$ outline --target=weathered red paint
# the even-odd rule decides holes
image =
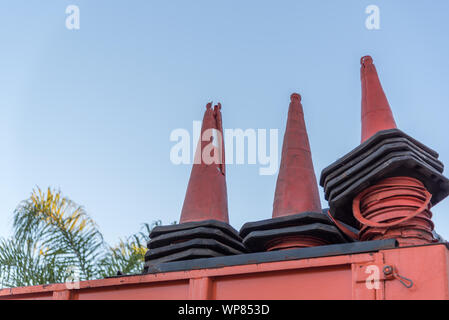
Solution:
[[[382,300],[407,299],[449,299],[449,251],[443,243],[430,245],[383,250],[377,252],[275,262],[208,269],[130,276],[80,282],[79,288],[67,288],[65,284],[53,284],[0,290],[0,299],[64,299],[83,300],[102,299],[120,300],[139,299],[145,300],[158,299],[276,299],[337,299],[341,300],[356,299]],[[381,270],[386,266],[392,266],[394,274],[411,280],[414,285],[408,289],[400,282],[398,277],[384,275]],[[379,285],[370,289],[367,285],[367,278],[374,273],[377,269],[379,277]]]
[[[180,223],[213,219],[229,223],[228,212],[227,193],[225,173],[225,162],[221,109],[221,104],[219,103],[212,109],[212,104],[208,102],[203,119],[200,140],[198,144],[187,190],[181,214]],[[213,129],[215,132],[215,136],[218,140],[216,146],[212,143],[214,137]],[[209,156],[209,160],[203,156],[205,155]]]
[[[365,56],[361,58],[361,79],[362,91],[361,114],[362,127],[361,141],[362,143],[379,131],[383,130],[396,128],[396,124],[389,104],[379,80],[378,75],[371,56]]]
[[[284,137],[281,162],[277,181],[272,214],[272,218],[307,212],[321,212],[321,207],[317,184],[312,161],[310,147],[304,119],[304,115],[301,100],[301,96],[294,92],[291,96],[291,101],[289,108],[286,128]]]

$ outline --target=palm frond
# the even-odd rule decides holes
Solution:
[[[60,190],[47,189],[45,193],[38,187],[32,191],[30,198],[21,202],[14,212],[13,227],[13,238],[6,240],[0,238],[0,287],[12,287],[65,282],[72,276],[70,270],[79,270],[79,280],[85,280],[116,275],[118,271],[126,274],[139,273],[143,270],[143,263],[150,232],[156,226],[161,224],[160,220],[142,225],[139,232],[119,242],[116,246],[112,247],[106,244],[96,224],[82,207],[63,195]]]
[[[103,248],[104,244],[103,238],[95,223],[87,214],[83,208],[66,197],[59,191],[49,189],[44,193],[39,187],[32,192],[30,198],[22,202],[17,208],[14,213],[13,229],[15,242],[18,248],[25,249],[27,245],[32,243],[36,250],[45,254],[46,261],[54,261],[54,265],[61,266],[61,270],[66,269],[70,266],[76,266],[80,271],[80,280],[92,278],[98,276],[96,264],[100,261],[104,252]],[[67,275],[59,274],[54,278],[59,280],[64,279]],[[38,266],[43,260],[37,260]]]

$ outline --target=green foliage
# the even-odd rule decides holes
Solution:
[[[149,235],[153,227],[161,224],[161,221],[157,221],[150,225],[146,223],[142,226],[142,230],[128,238],[124,241],[120,240],[118,245],[114,247],[109,247],[107,253],[100,262],[99,265],[101,269],[100,273],[102,277],[114,275],[119,271],[124,274],[140,273],[143,267],[144,256],[147,250],[146,245],[149,239],[148,235]]]
[[[75,279],[84,280],[114,276],[119,271],[125,274],[138,273],[142,271],[148,236],[153,227],[160,224],[160,220],[151,225],[144,224],[141,231],[124,240],[120,240],[118,246],[112,247],[107,244],[95,223],[82,207],[62,195],[60,191],[49,189],[45,192],[38,188],[32,192],[30,198],[22,202],[14,212],[13,235],[12,239],[0,239],[0,287],[12,287],[64,282]],[[72,274],[76,269],[76,277]]]

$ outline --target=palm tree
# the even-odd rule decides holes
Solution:
[[[63,196],[61,192],[50,188],[45,192],[38,188],[33,190],[30,198],[21,202],[14,212],[13,229],[13,236],[9,239],[0,239],[0,287],[12,287],[65,282],[73,279],[75,272],[77,280],[84,280],[100,278],[116,275],[118,272],[127,274],[132,273],[140,273],[143,268],[143,261],[149,234],[152,227],[161,223],[157,221],[151,225],[144,224],[141,231],[124,240],[120,240],[118,245],[114,247],[109,246],[104,240],[96,224],[83,208],[68,198]]]

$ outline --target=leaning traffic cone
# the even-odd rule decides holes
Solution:
[[[296,93],[292,93],[289,108],[287,122],[283,145],[281,163],[276,188],[273,206],[272,219],[246,223],[240,230],[240,234],[246,247],[252,251],[269,251],[311,247],[335,243],[340,243],[346,241],[330,219],[322,212],[316,179],[314,171],[301,101],[301,96]]]
[[[212,219],[228,223],[228,216],[227,193],[225,174],[225,166],[222,123],[221,118],[221,105],[219,104],[212,109],[210,103],[207,105],[203,120],[200,139],[195,156],[195,162],[193,165],[189,182],[181,214],[180,223]],[[212,141],[216,138],[219,141]]]
[[[378,75],[371,56],[365,56],[361,58],[361,68],[362,102],[361,118],[362,126],[361,144],[362,143],[379,131],[383,130],[396,128],[396,124],[389,104],[379,80]]]
[[[238,232],[228,224],[228,217],[227,194],[225,175],[225,163],[221,109],[220,102],[212,110],[212,104],[208,103],[206,109],[203,120],[200,139],[196,152],[179,224],[154,227],[150,234],[150,240],[147,244],[148,250],[145,256],[144,272],[159,272],[162,264],[184,260],[241,254],[247,251]]]
[[[310,147],[304,119],[304,115],[301,100],[301,96],[294,92],[291,96],[288,114],[286,129],[283,143],[281,163],[277,181],[272,214],[273,218],[304,212],[321,212],[321,207],[317,184],[312,161]]]

